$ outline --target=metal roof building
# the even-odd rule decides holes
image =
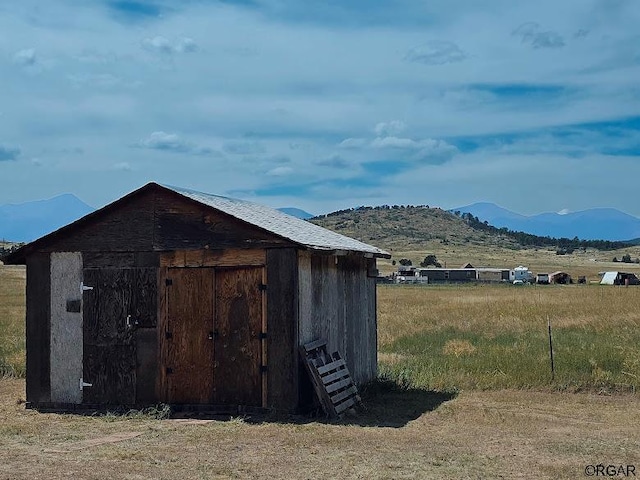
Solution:
[[[151,183],[110,204],[17,250],[4,260],[8,263],[27,265],[27,402],[31,407],[61,409],[90,408],[106,405],[143,405],[161,402],[176,405],[220,406],[226,408],[264,408],[287,411],[303,410],[312,399],[312,387],[299,367],[298,346],[324,338],[330,350],[341,352],[356,382],[361,383],[376,377],[376,258],[391,256],[385,251],[255,203]]]

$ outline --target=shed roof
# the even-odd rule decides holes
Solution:
[[[308,248],[316,250],[338,250],[369,253],[377,257],[390,257],[389,253],[383,250],[335,232],[261,204],[233,198],[199,192],[187,189],[162,184],[161,187],[171,190],[183,196],[207,206],[214,208],[236,218]]]
[[[124,202],[140,193],[155,189],[168,191],[205,206],[211,208],[306,248],[313,250],[330,252],[335,251],[362,253],[367,256],[390,258],[390,254],[383,250],[324,228],[307,221],[286,214],[278,210],[253,202],[199,192],[187,189],[152,182],[131,193],[65,226],[22,247],[5,258],[8,263],[24,263],[26,255],[35,250],[62,236],[71,235],[75,227],[86,224],[117,208]]]

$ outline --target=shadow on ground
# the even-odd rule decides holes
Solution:
[[[414,388],[401,387],[394,382],[378,380],[362,388],[360,392],[362,399],[362,405],[350,413],[346,413],[341,419],[328,419],[319,408],[305,415],[291,415],[267,413],[246,412],[233,415],[212,414],[211,412],[173,412],[170,418],[195,419],[229,420],[241,418],[245,423],[293,423],[297,424],[318,423],[341,425],[353,425],[367,427],[401,428],[424,414],[435,410],[444,403],[456,398],[457,393],[438,392]]]
[[[435,410],[444,403],[453,400],[457,394],[446,392],[438,392],[415,388],[400,387],[396,383],[388,381],[378,381],[364,387],[361,392],[364,408],[359,409],[356,415],[344,417],[343,422],[362,426],[399,428],[427,413]]]

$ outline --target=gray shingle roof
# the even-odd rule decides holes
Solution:
[[[286,214],[270,207],[247,201],[221,196],[203,193],[167,185],[161,186],[188,198],[221,211],[231,216],[275,234],[305,247],[316,250],[339,250],[360,252],[378,257],[390,258],[390,254],[383,250],[324,228],[304,220]]]

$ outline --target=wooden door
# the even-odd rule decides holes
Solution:
[[[214,298],[214,268],[172,268],[168,269],[167,302],[167,328],[165,333],[166,359],[165,371],[167,386],[167,395],[169,403],[186,404],[213,404],[213,398]]]
[[[216,328],[214,382],[214,401],[218,404],[261,406],[262,402],[261,356],[262,308],[262,268],[249,267],[245,268],[219,269],[216,272],[216,290],[215,301],[216,309],[215,324]]]
[[[85,268],[83,272],[83,283],[88,289],[83,292],[83,381],[92,385],[83,388],[83,402],[105,404],[136,404],[136,372],[138,361],[136,354],[136,331],[138,327],[155,327],[156,317],[156,268]]]

